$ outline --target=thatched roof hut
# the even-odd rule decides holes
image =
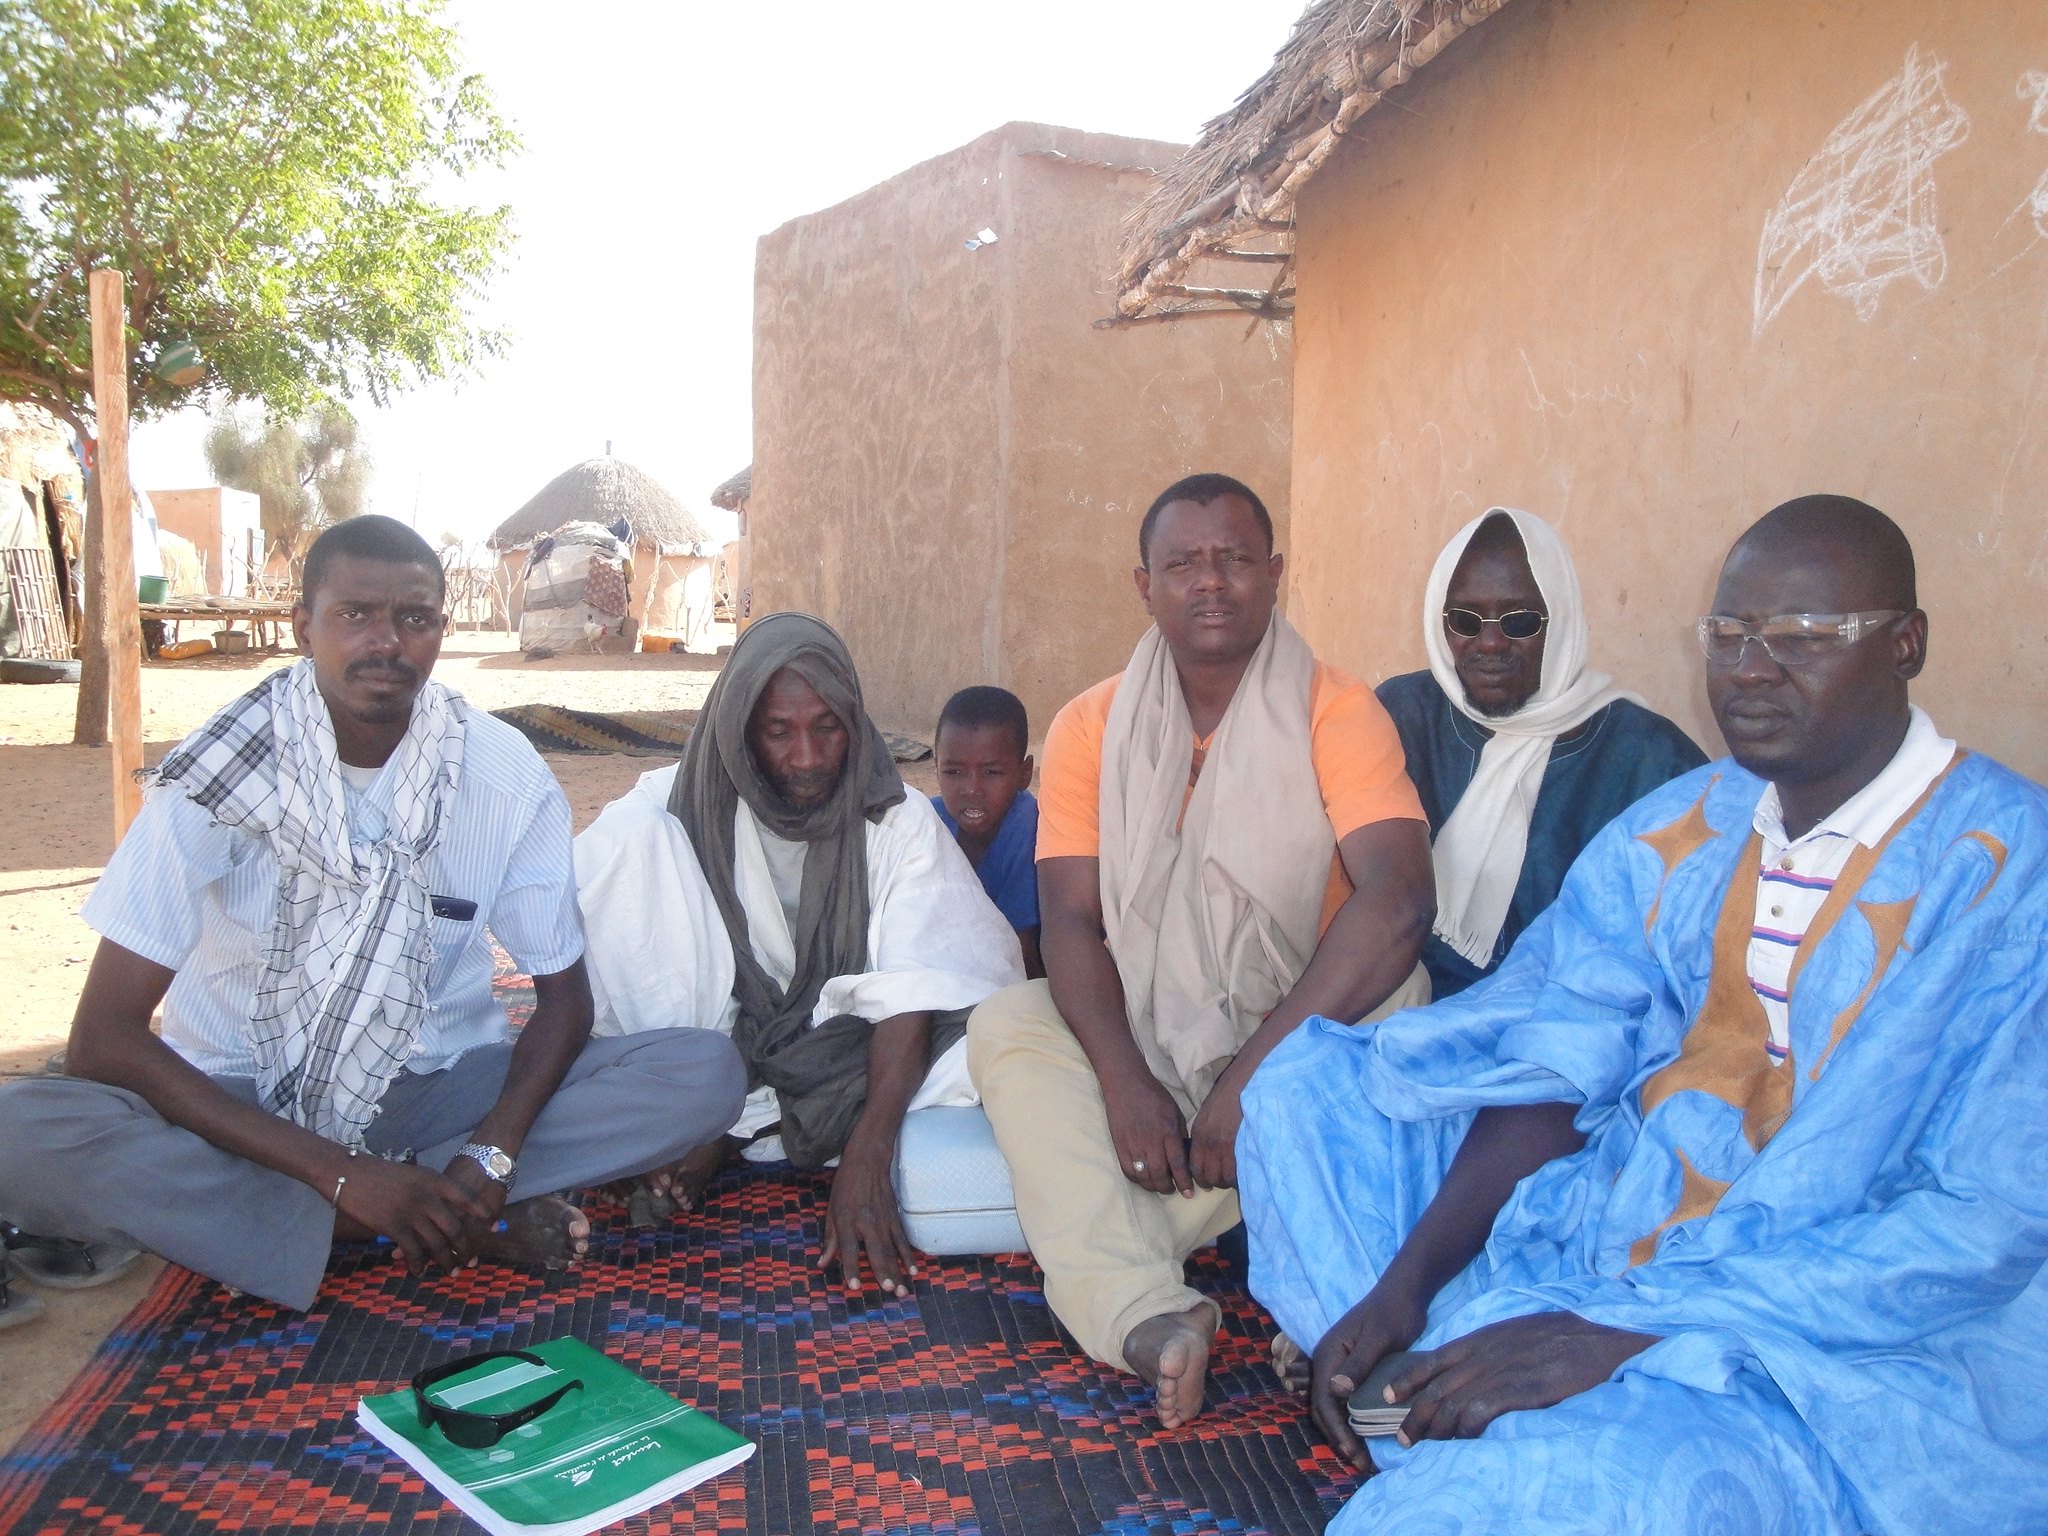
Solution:
[[[52,480],[77,479],[83,472],[71,449],[69,429],[50,412],[34,404],[0,401],[0,477],[30,488]]]
[[[738,512],[746,506],[748,497],[754,494],[754,466],[750,464],[729,480],[720,481],[717,489],[711,493],[711,505],[722,508],[728,512]]]
[[[631,526],[629,545],[650,545],[663,554],[712,554],[712,537],[700,518],[667,490],[637,468],[614,458],[603,456],[587,459],[558,475],[495,529],[488,542],[498,552],[518,548],[570,521],[591,521],[608,527],[622,518]]]
[[[1313,0],[1270,67],[1227,112],[1207,124],[1198,142],[1164,174],[1127,223],[1117,278],[1117,317],[1132,320],[1193,313],[1250,313],[1276,319],[1292,313],[1294,198],[1356,122],[1466,31],[1499,10],[1509,0]]]

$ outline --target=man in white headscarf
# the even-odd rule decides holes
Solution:
[[[1430,575],[1422,608],[1429,669],[1391,678],[1377,689],[1404,742],[1408,771],[1428,815],[1437,888],[1436,924],[1422,955],[1436,998],[1447,997],[1493,971],[1519,935],[1555,898],[1568,868],[1595,834],[1635,800],[1706,761],[1684,731],[1588,666],[1588,632],[1576,573],[1566,544],[1544,520],[1519,510],[1495,508],[1461,528],[1441,552]]]

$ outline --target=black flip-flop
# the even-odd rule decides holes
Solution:
[[[33,1296],[14,1292],[10,1286],[9,1269],[4,1253],[0,1253],[0,1332],[25,1324],[40,1316],[45,1307],[41,1299]]]
[[[0,1223],[0,1244],[17,1275],[37,1285],[53,1289],[74,1290],[97,1287],[117,1279],[139,1261],[143,1250],[132,1244],[112,1242],[91,1244],[72,1239],[28,1234],[12,1223]]]

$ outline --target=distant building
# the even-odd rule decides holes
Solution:
[[[214,486],[194,489],[152,490],[147,493],[160,531],[183,538],[194,547],[204,567],[204,592],[216,596],[248,596],[252,583],[261,579],[267,558],[257,494]]]
[[[746,516],[740,605],[753,617],[788,607],[814,612],[842,630],[858,662],[870,711],[890,726],[927,733],[943,701],[961,685],[993,682],[1020,694],[1040,732],[1060,703],[1122,666],[1146,621],[1132,584],[1138,520],[1154,494],[1195,470],[1228,471],[1255,486],[1285,528],[1288,502],[1289,347],[1265,328],[1145,326],[1108,329],[1119,228],[1180,147],[1015,122],[761,238],[755,270],[754,460]]]
[[[1237,339],[1245,323],[1230,303],[1188,297],[1242,267],[1218,255],[1257,235],[1292,253],[1293,389],[1289,612],[1323,656],[1374,679],[1422,665],[1418,605],[1435,552],[1458,526],[1493,503],[1524,507],[1559,524],[1576,552],[1600,666],[1716,745],[1690,623],[1709,606],[1721,556],[1740,529],[1782,499],[1822,490],[1863,497],[1893,514],[1913,537],[1934,638],[1920,696],[1946,731],[2039,777],[2048,771],[2048,632],[2037,618],[2048,572],[2048,8],[1981,1],[1817,0],[1787,5],[1645,5],[1633,0],[1322,0],[1266,72],[1164,180],[1127,241],[1118,310],[1136,320],[1195,308],[1230,311],[1165,327]]]

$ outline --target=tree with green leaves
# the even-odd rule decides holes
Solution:
[[[316,407],[299,418],[281,420],[246,407],[224,406],[216,412],[203,446],[207,464],[220,484],[258,495],[266,547],[294,566],[320,529],[362,512],[370,461],[360,444],[357,420],[343,405],[330,404]]]
[[[0,393],[46,406],[87,437],[93,430],[88,272],[111,265],[126,275],[130,409],[143,419],[204,398],[260,399],[283,418],[356,394],[379,400],[419,382],[471,372],[501,341],[474,319],[484,280],[501,267],[510,243],[509,210],[468,207],[448,195],[461,177],[499,163],[515,146],[480,77],[464,73],[437,0],[0,0]],[[202,376],[182,387],[161,376],[182,342],[197,346]],[[105,699],[80,692],[80,740],[104,740]]]

